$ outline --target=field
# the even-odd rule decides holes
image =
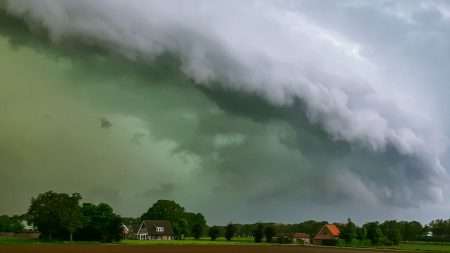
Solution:
[[[211,241],[206,238],[198,240],[189,239],[181,241],[146,241],[126,240],[116,244],[104,244],[88,242],[78,242],[74,243],[64,242],[56,242],[48,243],[31,240],[25,240],[10,238],[0,238],[0,253],[64,253],[62,252],[75,253],[88,252],[100,253],[104,252],[117,253],[121,252],[126,253],[191,253],[224,253],[228,252],[247,253],[267,253],[271,252],[290,253],[346,253],[397,252],[450,252],[450,244],[414,243],[404,243],[397,247],[389,249],[358,249],[342,248],[289,245],[254,244],[251,238],[239,238],[228,243],[224,238],[220,238],[216,241]]]
[[[123,245],[100,245],[88,244],[84,245],[80,244],[69,244],[65,245],[59,244],[33,244],[31,245],[8,245],[0,246],[0,253],[91,253],[89,252],[96,253],[348,253],[390,252],[389,251],[379,250],[375,251],[363,250],[356,250],[333,248],[305,247],[299,246],[272,246],[228,245],[170,245],[137,246]]]
[[[231,241],[226,241],[225,238],[219,238],[213,242],[208,238],[202,238],[198,240],[192,238],[188,238],[184,240],[162,241],[155,240],[153,241],[145,241],[131,240],[127,240],[121,241],[121,244],[128,245],[142,246],[147,245],[255,245],[253,238],[235,238]],[[266,243],[259,244],[262,246],[267,245],[271,245]]]
[[[412,252],[416,251],[417,252],[423,251],[426,252],[450,252],[450,244],[448,243],[428,243],[416,242],[414,243],[403,243],[397,248],[404,250]]]

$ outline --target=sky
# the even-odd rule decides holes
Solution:
[[[391,219],[429,221],[436,218],[445,218],[450,210],[449,193],[449,109],[450,51],[450,4],[445,1],[235,1],[203,0],[181,1],[100,0],[94,1],[0,0],[0,204],[0,213],[25,213],[32,196],[48,190],[81,193],[86,201],[109,203],[123,216],[139,216],[158,199],[173,199],[191,211],[204,213],[209,224],[267,221],[292,223],[310,219],[343,222],[349,217],[358,222]]]

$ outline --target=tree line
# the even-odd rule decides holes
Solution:
[[[23,217],[19,216],[13,216],[1,215],[0,218],[0,232],[10,232],[15,233],[20,232],[24,230],[24,227],[22,223]]]
[[[416,221],[403,221],[389,220],[382,223],[376,222],[369,222],[359,227],[349,219],[348,219],[347,223],[338,225],[341,231],[339,244],[344,245],[360,246],[379,245],[397,245],[402,241],[418,241],[426,239],[428,230],[428,227],[423,227],[422,224]]]
[[[26,215],[28,221],[35,226],[41,234],[41,239],[52,240],[71,240],[96,241],[109,242],[121,240],[122,228],[122,220],[120,216],[114,213],[113,208],[107,204],[103,203],[98,204],[86,203],[80,203],[82,198],[80,194],[76,193],[71,195],[49,191],[45,193],[39,194],[36,198],[32,198],[30,207]]]
[[[208,226],[205,217],[200,213],[187,212],[184,207],[174,201],[168,200],[159,200],[138,218],[124,218],[115,213],[112,207],[105,203],[96,204],[90,203],[81,203],[82,197],[78,192],[71,195],[49,191],[32,198],[30,206],[26,214],[19,216],[0,216],[0,232],[19,232],[24,229],[22,221],[26,220],[35,226],[41,234],[41,238],[47,240],[73,240],[110,242],[122,239],[123,235],[123,224],[137,229],[142,220],[167,220],[171,222],[173,228],[175,239],[183,239],[187,237],[192,237],[196,239],[207,236],[212,240],[222,237],[231,240],[236,237],[252,237],[255,242],[273,242],[288,243],[291,239],[289,235],[300,232],[308,234],[313,238],[327,222],[310,220],[295,224],[260,223],[248,224],[234,224],[230,223],[225,226]],[[402,241],[450,241],[450,220],[435,220],[424,226],[418,221],[402,221],[390,220],[382,222],[369,222],[359,226],[349,219],[346,224],[337,224],[341,232],[338,244],[345,245],[395,245]]]

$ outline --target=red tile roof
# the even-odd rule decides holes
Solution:
[[[327,227],[331,234],[332,235],[336,237],[339,237],[340,233],[340,231],[338,227],[334,224],[326,224],[328,225],[324,225]]]
[[[314,238],[314,240],[329,240],[336,239],[339,237],[340,233],[340,231],[338,227],[334,224],[327,224],[322,227],[322,228]],[[325,229],[329,232],[324,231]]]

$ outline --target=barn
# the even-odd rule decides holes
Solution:
[[[316,235],[313,239],[313,243],[315,244],[322,245],[336,245],[338,238],[339,240],[340,231],[338,227],[334,224],[325,224],[321,229]]]

